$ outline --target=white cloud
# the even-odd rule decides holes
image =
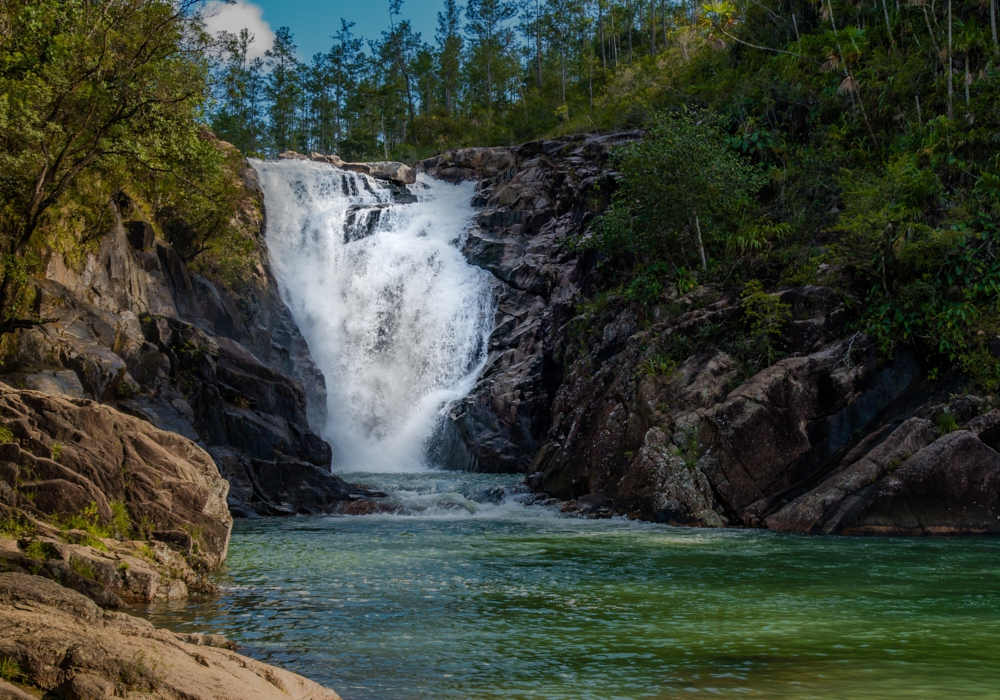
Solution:
[[[258,6],[243,0],[239,0],[234,4],[226,4],[217,0],[212,0],[206,6],[203,15],[206,30],[214,37],[223,30],[237,35],[244,28],[248,29],[254,37],[254,41],[247,55],[251,58],[263,56],[264,52],[272,46],[275,36],[267,21],[263,19],[263,10]]]

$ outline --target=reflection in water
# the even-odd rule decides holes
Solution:
[[[249,654],[307,675],[337,690],[347,700],[563,698],[571,699],[720,697],[893,699],[908,698],[1000,698],[1000,540],[806,538],[762,532],[681,529],[621,520],[589,521],[566,517],[550,509],[520,506],[517,495],[499,499],[497,488],[515,483],[510,476],[431,474],[353,476],[352,480],[391,490],[394,500],[420,504],[417,516],[370,516],[238,521],[220,597],[177,607],[153,606],[147,612],[156,624],[185,630],[221,632],[238,640]],[[473,513],[463,504],[466,499],[479,504]]]

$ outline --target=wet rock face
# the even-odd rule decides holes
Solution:
[[[349,488],[329,473],[331,449],[315,432],[326,424],[326,385],[266,266],[261,198],[253,170],[243,173],[251,203],[244,214],[247,224],[260,232],[257,255],[265,263],[235,289],[192,271],[168,243],[151,236],[149,223],[118,219],[96,250],[77,266],[68,266],[59,254],[51,253],[44,279],[36,280],[38,313],[47,323],[17,332],[15,353],[5,362],[0,380],[15,386],[109,403],[164,430],[173,431],[200,444],[220,460],[223,476],[231,481],[230,507],[239,515],[332,511],[338,501],[351,498]],[[304,473],[310,488],[302,491],[253,475],[282,470],[286,465],[291,473]]]
[[[0,657],[15,661],[21,673],[17,680],[50,697],[93,699],[120,697],[212,699],[224,697],[301,700],[340,700],[336,693],[297,675],[232,652],[233,644],[218,635],[183,635],[155,629],[148,621],[115,611],[103,611],[89,599],[42,577],[16,573],[0,573]],[[0,697],[36,697],[7,682],[0,680]]]
[[[609,146],[636,138],[631,134],[528,143],[514,148],[481,148],[452,151],[417,164],[418,170],[447,181],[480,180],[473,203],[482,209],[466,240],[464,252],[470,262],[494,274],[495,328],[489,339],[487,362],[472,393],[453,408],[441,439],[440,460],[451,468],[490,472],[525,472],[548,433],[553,397],[562,379],[562,357],[567,339],[566,329],[594,263],[565,245],[567,237],[582,234],[613,191],[614,177],[606,168]]]

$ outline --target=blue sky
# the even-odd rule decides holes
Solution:
[[[223,5],[217,2],[209,2],[207,26],[211,30],[225,29],[236,33],[243,27],[249,28],[257,38],[258,53],[262,53],[273,38],[273,31],[282,26],[288,26],[294,35],[301,59],[307,60],[315,53],[328,50],[332,42],[330,36],[339,28],[341,16],[357,25],[351,30],[367,39],[377,38],[388,25],[388,0],[253,0],[240,0],[234,5]],[[432,43],[436,22],[436,14],[443,4],[443,0],[405,0],[402,9],[403,18],[410,19],[416,31],[421,32],[423,40]]]

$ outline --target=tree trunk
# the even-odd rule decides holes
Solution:
[[[540,27],[540,19],[539,0],[536,0],[536,83],[539,89],[542,87],[542,59],[541,55],[542,51],[542,45]]]
[[[633,28],[633,18],[631,8],[630,0],[626,0],[626,11],[628,23],[628,37],[629,59],[629,63],[633,63],[633,42],[632,38]]]
[[[997,24],[996,17],[996,0],[990,0],[990,19],[993,43],[995,47],[996,52],[1000,46],[1000,42],[998,42]]]
[[[948,0],[948,28],[947,67],[947,115],[950,120],[954,117],[953,102],[954,95],[953,74],[952,62],[953,36],[953,29],[952,0]]]
[[[697,242],[701,264],[703,270],[707,270],[707,259],[704,246],[697,210],[693,209],[694,218],[697,237]]]
[[[566,62],[565,51],[563,50],[560,57],[561,61],[561,94],[562,104],[565,105],[566,103]]]
[[[965,51],[965,77],[964,81],[965,87],[965,102],[967,110],[968,111],[970,104],[970,87],[972,80],[969,68],[969,57],[968,50]]]
[[[920,102],[919,98],[919,94],[915,94],[915,99],[917,116],[918,120],[918,125],[922,126],[922,116]]]
[[[886,0],[882,0],[882,4],[886,26],[887,31],[890,41],[891,45],[894,46],[894,37],[892,31],[890,19],[887,7]]]
[[[663,32],[663,48],[665,51],[668,47],[668,41],[667,24],[666,9],[665,0],[661,0],[660,4],[661,10],[661,20]]]
[[[603,28],[603,4],[600,0],[598,1],[599,15],[599,34],[601,46],[602,64],[603,69],[607,70],[607,62],[604,33]]]
[[[655,1],[651,0],[650,3],[650,18],[651,26],[650,24],[651,47],[651,56],[656,56],[656,24]]]

